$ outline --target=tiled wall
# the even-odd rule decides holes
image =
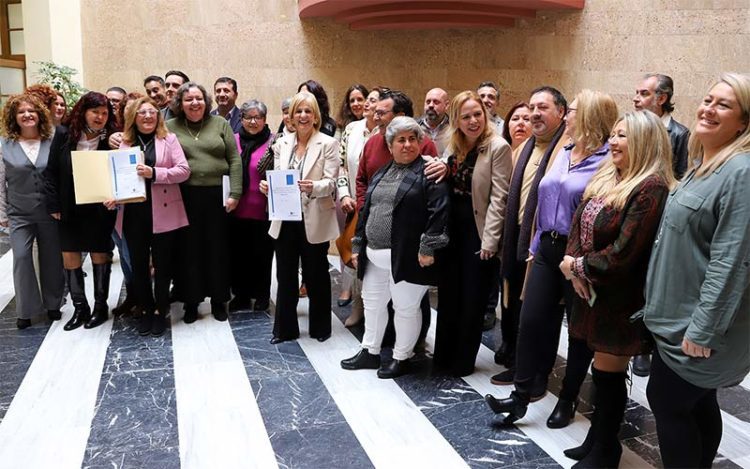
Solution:
[[[278,123],[278,103],[308,77],[323,82],[336,109],[346,88],[355,81],[370,85],[382,84],[405,90],[415,100],[419,114],[424,94],[430,87],[442,86],[452,94],[475,86],[480,80],[491,79],[503,84],[501,111],[540,84],[554,84],[570,97],[585,86],[613,94],[623,110],[629,110],[634,84],[644,71],[661,71],[675,78],[677,119],[690,124],[696,105],[713,76],[727,70],[750,73],[750,0],[588,0],[584,10],[575,12],[540,12],[535,19],[519,19],[514,29],[478,30],[354,32],[332,20],[299,21],[296,0],[135,0],[128,2],[81,0],[85,84],[91,89],[104,89],[112,84],[140,90],[143,77],[178,67],[209,87],[217,76],[230,75],[239,81],[240,99],[259,98],[269,105],[272,123]]]

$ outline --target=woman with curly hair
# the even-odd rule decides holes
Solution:
[[[10,97],[3,110],[0,131],[3,135],[0,148],[1,159],[0,170],[0,226],[9,226],[11,247],[13,254],[13,278],[16,295],[17,327],[23,329],[31,326],[31,319],[46,309],[49,320],[59,320],[61,316],[60,309],[63,293],[63,269],[58,231],[55,220],[49,215],[43,196],[43,173],[49,160],[53,127],[48,110],[38,98],[29,93]],[[39,258],[39,283],[33,260],[32,246],[36,240],[38,246]]]
[[[45,172],[45,190],[47,197],[47,209],[54,219],[58,219],[65,272],[74,307],[73,317],[64,326],[64,330],[74,330],[82,325],[87,329],[99,326],[109,318],[107,302],[111,269],[111,255],[113,247],[112,234],[115,222],[115,213],[99,203],[76,204],[71,159],[71,151],[108,150],[107,139],[114,129],[114,117],[111,106],[106,96],[97,92],[88,92],[74,105],[68,120],[68,125],[57,127],[50,149],[50,159]],[[89,252],[93,263],[95,304],[92,312],[86,299],[82,266],[82,252]]]

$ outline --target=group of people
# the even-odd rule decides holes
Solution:
[[[208,297],[213,318],[225,322],[230,311],[269,309],[272,259],[276,258],[277,289],[272,344],[295,339],[301,334],[296,312],[302,286],[309,298],[309,335],[322,343],[331,336],[331,284],[327,253],[334,240],[341,255],[343,282],[339,306],[352,305],[347,327],[365,321],[361,349],[340,364],[346,370],[373,369],[385,380],[411,372],[413,355],[424,349],[431,316],[428,288],[437,285],[438,299],[432,372],[457,377],[473,374],[483,329],[501,303],[501,337],[494,361],[506,369],[491,378],[493,383],[515,385],[508,398],[485,397],[489,407],[509,424],[523,417],[531,403],[545,396],[565,315],[569,331],[566,373],[557,405],[546,423],[551,428],[566,427],[574,417],[580,388],[591,365],[596,393],[591,428],[582,445],[564,452],[581,467],[617,467],[622,450],[618,435],[626,404],[628,363],[637,356],[639,373],[651,373],[648,389],[665,467],[709,467],[721,440],[721,419],[715,389],[736,384],[750,371],[748,281],[750,191],[750,77],[725,73],[707,90],[691,132],[671,117],[673,86],[670,76],[649,73],[639,82],[631,110],[621,113],[611,95],[582,89],[570,103],[554,86],[539,86],[501,118],[497,111],[499,88],[490,81],[451,97],[438,87],[426,92],[423,115],[415,120],[413,100],[399,90],[354,84],[347,91],[334,119],[325,89],[313,79],[300,84],[295,95],[282,103],[283,121],[275,133],[267,124],[267,105],[254,98],[237,107],[237,81],[227,76],[215,80],[213,94],[178,70],[144,79],[144,94],[113,87],[105,93],[87,92],[67,115],[56,91],[37,84],[7,101],[2,114],[0,222],[10,226],[19,329],[41,313],[57,321],[66,284],[75,310],[64,329],[93,328],[108,320],[107,298],[114,244],[120,251],[128,295],[113,313],[136,316],[140,334],[163,335],[172,301],[183,302],[185,324],[198,320],[198,305]],[[76,204],[71,161],[72,151],[139,147],[144,157],[136,172],[146,181],[146,202]],[[298,170],[302,220],[268,220],[268,170]],[[90,308],[85,292],[81,253],[89,253],[93,265],[94,305]],[[393,360],[380,361],[392,328]],[[33,243],[38,244],[38,273],[33,263]],[[229,178],[228,197],[221,188],[224,176]]]

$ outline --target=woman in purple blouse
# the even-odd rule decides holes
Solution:
[[[269,307],[273,243],[268,233],[270,226],[266,209],[267,205],[267,198],[259,189],[261,177],[258,171],[258,163],[265,153],[273,137],[266,122],[267,108],[265,104],[256,100],[249,100],[240,107],[242,127],[237,135],[240,146],[243,177],[243,192],[236,209],[232,213],[230,219],[229,241],[233,251],[231,258],[232,292],[234,296],[229,305],[229,311],[251,309],[265,312]]]
[[[619,114],[616,103],[608,94],[583,89],[571,104],[565,119],[567,135],[571,137],[574,143],[564,148],[548,166],[548,170],[539,185],[536,230],[530,246],[530,271],[525,287],[525,295],[521,312],[516,357],[515,389],[508,398],[499,400],[488,394],[486,400],[494,413],[507,413],[505,423],[510,423],[524,416],[529,402],[541,399],[546,393],[548,376],[554,365],[563,316],[566,311],[569,317],[575,294],[572,284],[562,274],[558,267],[564,256],[572,220],[589,180],[609,153],[608,135]],[[569,339],[567,366],[559,401],[546,423],[549,428],[561,428],[567,426],[575,413],[579,389],[586,375],[593,354],[582,339]],[[561,300],[565,301],[565,310],[558,307]]]

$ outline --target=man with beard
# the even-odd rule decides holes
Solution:
[[[214,97],[218,107],[211,112],[212,115],[218,115],[224,117],[229,123],[234,132],[237,134],[242,126],[240,111],[236,106],[237,94],[237,82],[233,79],[229,77],[220,77],[215,81],[214,88]]]
[[[425,97],[423,116],[418,119],[420,125],[436,146],[438,151],[438,156],[443,157],[443,154],[448,145],[450,139],[449,130],[449,120],[447,112],[449,101],[449,96],[447,92],[439,87],[429,90]]]
[[[679,180],[686,171],[687,165],[689,130],[670,116],[675,107],[672,100],[674,85],[671,77],[661,74],[646,74],[637,87],[633,102],[636,111],[648,110],[660,117],[668,132],[672,146],[673,156],[673,169],[675,177]]]

